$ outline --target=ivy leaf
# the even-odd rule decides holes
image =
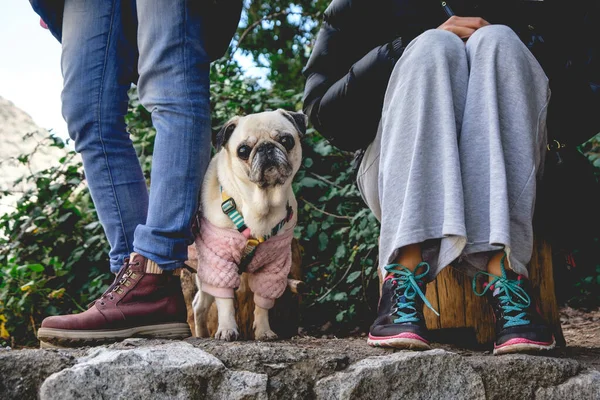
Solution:
[[[307,188],[312,188],[321,186],[321,187],[325,185],[325,183],[317,179],[310,177],[304,177],[299,181],[299,185],[300,185]]]
[[[317,223],[313,221],[308,226],[306,232],[307,238],[309,239],[315,235],[318,229],[318,227]]]
[[[319,235],[318,240],[319,238],[319,249],[320,251],[324,251],[326,249],[329,242],[329,238],[327,234],[328,233],[322,232]]]
[[[39,264],[31,264],[27,265],[27,268],[32,271],[37,272],[43,272],[45,268],[44,267],[43,265]]]
[[[346,280],[347,283],[351,283],[353,282],[360,277],[361,273],[361,271],[355,271],[348,275],[348,276]]]
[[[333,301],[346,301],[347,299],[347,293],[343,292],[337,292],[333,297]]]

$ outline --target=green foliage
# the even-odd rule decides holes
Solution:
[[[22,193],[13,212],[0,216],[0,315],[6,331],[1,339],[7,340],[6,330],[10,335],[13,343],[31,343],[34,339],[34,333],[42,318],[47,315],[82,310],[87,302],[101,293],[108,274],[106,270],[106,257],[107,243],[101,227],[97,219],[89,193],[85,188],[81,164],[71,150],[54,165],[25,178],[29,189]],[[45,146],[63,148],[64,144],[59,138],[49,137],[35,149]],[[19,158],[26,165],[34,154],[29,154]]]
[[[597,307],[600,303],[600,264],[596,264],[595,269],[591,274],[582,278],[574,285],[576,292],[569,304],[576,307],[592,308]]]
[[[297,0],[293,2],[286,0],[254,0],[246,2],[246,12],[242,21],[238,38],[240,47],[243,53],[251,55],[257,64],[266,69],[268,80],[277,88],[292,88],[299,94],[302,90],[304,82],[301,72],[310,54],[310,46],[320,22],[322,14],[330,1],[325,0]]]
[[[372,308],[377,296],[377,243],[379,234],[378,223],[370,211],[365,208],[354,181],[354,171],[350,164],[351,158],[330,145],[314,132],[305,142],[303,168],[299,171],[294,187],[299,202],[299,218],[296,233],[305,251],[304,263],[305,279],[312,290],[305,304],[303,321],[306,326],[318,326],[334,321],[339,323],[336,330],[346,331],[350,328],[372,322]]]

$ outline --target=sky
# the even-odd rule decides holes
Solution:
[[[60,97],[62,85],[62,77],[60,67],[61,46],[57,40],[46,30],[40,27],[39,18],[32,9],[28,1],[24,0],[3,0],[2,12],[0,12],[0,56],[0,96],[11,101],[18,107],[30,115],[38,126],[48,129],[52,129],[61,137],[67,137],[67,128],[61,114],[61,106]]]

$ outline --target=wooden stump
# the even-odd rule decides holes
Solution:
[[[448,342],[467,346],[477,344],[488,344],[494,341],[494,323],[493,314],[485,297],[478,297],[473,293],[471,285],[471,278],[449,266],[441,272],[435,281],[429,283],[427,287],[427,297],[431,304],[440,314],[439,318],[430,310],[426,306],[424,312],[427,326],[432,332],[433,340],[440,342]],[[565,341],[560,324],[558,306],[556,301],[551,248],[549,244],[541,239],[535,239],[533,253],[529,268],[529,275],[533,288],[532,301],[538,301],[542,314],[554,331],[556,340],[558,345],[564,345]]]
[[[275,305],[269,313],[271,328],[281,338],[288,338],[297,335],[299,323],[299,305],[303,289],[302,274],[302,256],[301,247],[297,239],[292,240],[292,266],[289,276],[288,287],[282,296],[276,300]],[[254,306],[253,295],[248,286],[247,274],[242,274],[240,287],[235,292],[236,317],[241,339],[253,339],[253,319]],[[194,336],[196,336],[192,305],[192,301],[197,291],[194,274],[185,270],[182,274],[182,287],[188,311],[188,322]],[[208,314],[208,329],[211,336],[216,332],[218,324],[216,306],[214,303]],[[188,265],[196,270],[196,262],[195,249],[190,245]]]

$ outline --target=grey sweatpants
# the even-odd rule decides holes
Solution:
[[[358,184],[364,199],[381,222],[380,251],[380,268],[397,258],[399,249],[409,244],[422,243],[424,260],[431,265],[431,279],[449,264],[469,270],[484,270],[492,252],[504,249],[508,255],[509,265],[515,272],[527,275],[526,266],[531,257],[533,242],[532,222],[537,182],[546,143],[546,111],[550,95],[547,77],[537,61],[510,28],[499,24],[478,29],[466,43],[452,33],[441,30],[427,31],[411,42],[393,70],[386,92],[381,121],[376,139],[368,149],[359,169]]]

